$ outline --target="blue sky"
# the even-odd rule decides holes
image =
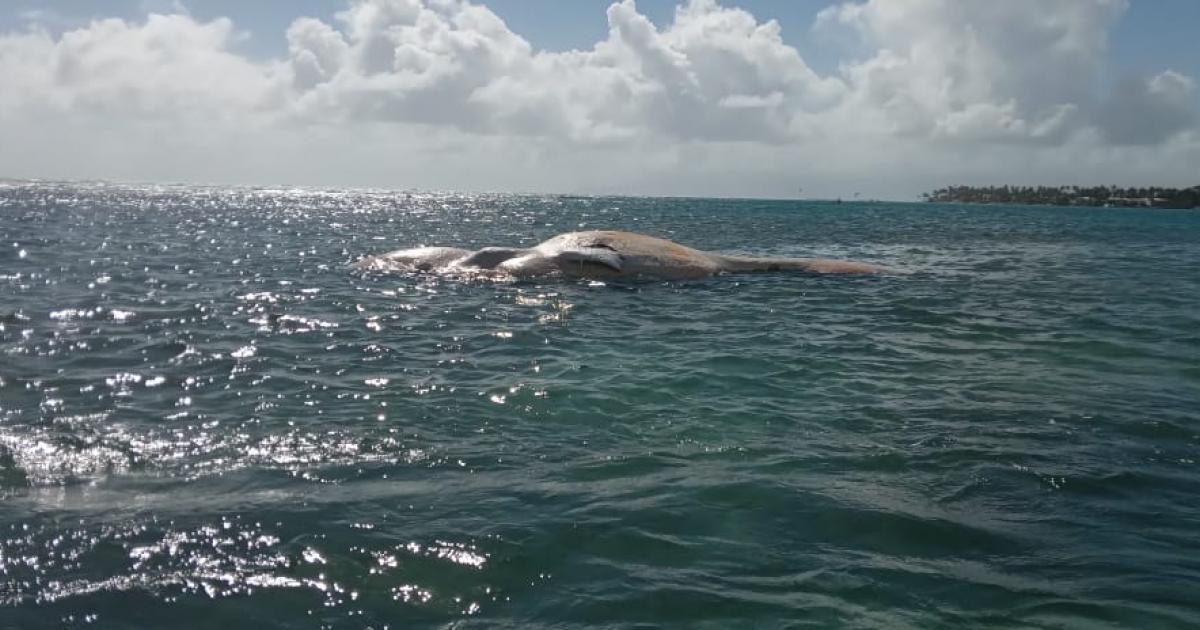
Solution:
[[[771,196],[793,194],[799,181],[814,195],[838,196],[850,188],[870,196],[904,198],[950,183],[1194,185],[1200,148],[1200,0],[683,0],[688,12],[678,21],[673,0],[476,0],[474,7],[459,0],[295,0],[284,2],[221,0],[11,0],[0,5],[0,84],[0,177],[60,177],[573,192]],[[765,23],[773,20],[781,27],[778,40]]]

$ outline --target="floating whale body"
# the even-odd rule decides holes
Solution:
[[[582,231],[561,234],[530,248],[487,247],[476,251],[450,247],[423,247],[404,249],[362,259],[356,265],[359,269],[385,271],[414,270],[494,275],[503,277],[524,278],[557,275],[597,279],[640,276],[667,279],[696,279],[727,273],[797,270],[821,274],[865,274],[882,272],[882,268],[867,263],[811,258],[789,258],[727,255],[693,249],[668,240],[636,233],[617,231]]]

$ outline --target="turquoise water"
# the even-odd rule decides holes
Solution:
[[[723,200],[431,194],[9,183],[0,189],[0,627],[522,627],[592,625],[603,627],[1186,627],[1200,625],[1200,212]],[[472,282],[425,275],[362,275],[345,265],[362,255],[415,244],[522,245],[577,228],[631,228],[706,249],[778,255],[816,255],[878,262],[901,273],[869,278],[763,273],[689,282]]]

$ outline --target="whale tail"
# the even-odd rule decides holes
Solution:
[[[812,258],[760,257],[725,255],[715,255],[723,271],[732,272],[756,272],[796,270],[822,274],[871,274],[885,271],[882,267],[859,262]]]

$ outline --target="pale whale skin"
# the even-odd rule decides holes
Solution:
[[[617,231],[582,231],[561,234],[530,248],[489,247],[476,251],[446,247],[423,247],[399,250],[363,259],[355,264],[360,269],[385,271],[416,270],[471,273],[521,278],[555,275],[586,278],[647,277],[670,279],[697,279],[725,273],[796,270],[822,274],[869,274],[883,271],[881,267],[859,262],[808,258],[755,257],[718,254],[690,248],[668,240],[636,233]]]

